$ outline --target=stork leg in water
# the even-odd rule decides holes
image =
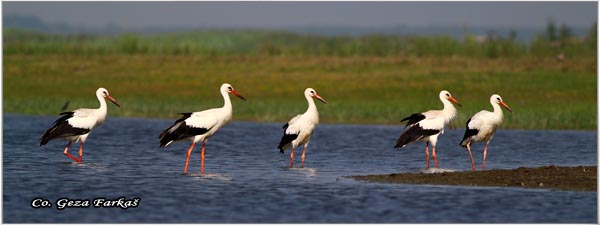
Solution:
[[[68,152],[69,149],[72,142],[69,142],[65,148],[64,153],[67,156],[73,160],[79,163],[81,163],[82,159],[82,143],[80,143],[79,159],[75,157],[69,153]]]
[[[195,146],[195,144],[194,141],[188,150],[186,158],[186,161],[184,169],[184,174],[187,174],[187,169],[189,164],[189,160],[193,149]],[[201,175],[204,175],[204,163],[205,155],[204,157],[205,151],[205,143],[203,140],[202,145],[200,157],[201,159]]]
[[[187,153],[185,166],[184,169],[184,174],[187,174],[187,170],[190,157],[193,149],[195,145],[195,142],[192,142],[191,146],[189,148]]]
[[[302,160],[301,167],[302,169],[304,165],[305,155],[308,143],[306,145],[305,143],[303,150],[301,158]]]
[[[204,175],[204,167],[205,151],[205,141],[202,142],[201,155],[201,175]]]
[[[294,148],[292,145],[290,156],[290,168],[293,168],[294,156]]]

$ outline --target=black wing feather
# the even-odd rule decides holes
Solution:
[[[426,118],[425,115],[424,115],[420,113],[414,113],[414,114],[401,120],[401,122],[407,121],[408,120],[407,124],[406,124],[405,128],[409,126],[417,123],[422,120]]]
[[[440,130],[428,129],[424,129],[421,127],[417,125],[418,126],[413,126],[406,130],[398,139],[394,148],[401,148],[405,146],[410,143],[421,140],[423,138],[429,136],[434,135],[440,132]]]
[[[299,133],[293,134],[286,134],[286,130],[289,126],[289,123],[286,123],[283,127],[284,132],[280,142],[277,148],[280,149],[280,153],[284,154],[284,146],[285,146],[290,143],[298,137]]]
[[[170,126],[160,133],[159,137],[160,141],[160,147],[165,147],[169,142],[174,141],[180,140],[186,138],[198,135],[202,135],[210,130],[210,128],[196,128],[188,126],[185,122],[187,118],[191,117],[192,113],[179,113],[183,115],[180,119],[176,120],[173,125]],[[178,126],[176,129],[170,132],[170,131],[174,126]]]
[[[53,122],[53,126],[44,132],[40,139],[40,147],[46,144],[52,139],[68,137],[73,136],[82,135],[90,132],[90,129],[81,128],[77,128],[70,125],[70,124],[66,121],[74,116],[74,112],[63,112],[58,115],[64,115]]]
[[[468,126],[468,125],[471,120],[470,118],[466,123],[466,128],[464,136],[461,142],[460,141],[460,146],[465,147],[466,147],[468,143],[470,138],[478,134],[479,132],[479,130],[477,129],[470,129]]]

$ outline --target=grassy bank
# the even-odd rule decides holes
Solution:
[[[463,127],[467,117],[482,109],[490,109],[489,96],[494,93],[500,94],[513,110],[512,114],[505,114],[505,128],[535,129],[596,129],[596,57],[577,57],[559,61],[552,57],[515,57],[485,58],[454,56],[384,56],[218,55],[136,54],[89,54],[61,53],[23,54],[11,53],[4,56],[3,80],[4,90],[4,112],[35,114],[57,114],[66,101],[70,101],[69,109],[84,107],[97,107],[94,92],[97,87],[106,87],[121,103],[122,109],[111,107],[108,112],[112,116],[176,118],[176,113],[221,106],[222,100],[218,92],[219,84],[229,82],[248,98],[248,103],[234,99],[234,120],[283,122],[307,108],[302,93],[305,87],[314,87],[331,104],[319,105],[322,123],[361,123],[398,124],[401,118],[415,112],[442,107],[436,95],[441,89],[448,89],[464,105],[453,125]]]
[[[110,108],[110,115],[138,117],[177,117],[176,113],[194,111],[223,105],[217,89],[222,82],[229,82],[248,98],[248,102],[234,100],[235,120],[286,122],[291,117],[304,111],[307,106],[301,92],[307,87],[313,87],[329,101],[329,105],[320,105],[321,121],[327,123],[361,123],[398,124],[400,119],[412,113],[442,107],[436,95],[443,89],[448,89],[464,104],[453,126],[463,127],[467,118],[482,109],[489,109],[489,96],[494,93],[501,94],[515,112],[506,116],[505,127],[528,129],[596,129],[596,36],[563,38],[553,41],[542,36],[528,44],[515,42],[514,38],[493,36],[481,42],[469,35],[463,40],[440,36],[416,36],[372,35],[359,37],[345,36],[316,36],[264,31],[207,31],[154,35],[125,34],[114,36],[40,34],[16,30],[5,30],[3,38],[4,68],[4,111],[31,114],[57,114],[66,101],[70,101],[69,110],[81,107],[93,107],[97,104],[93,94],[97,87],[106,87],[124,106],[120,109]]]

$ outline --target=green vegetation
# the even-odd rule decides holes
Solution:
[[[84,107],[96,107],[95,89],[101,86],[107,88],[122,105],[120,109],[110,106],[110,116],[177,118],[177,112],[195,111],[223,105],[217,89],[222,82],[229,82],[250,101],[246,102],[233,99],[235,120],[284,122],[307,108],[302,93],[305,87],[314,87],[331,104],[319,106],[322,123],[360,123],[399,124],[400,119],[412,113],[442,107],[437,97],[440,90],[447,89],[464,105],[454,125],[461,128],[469,116],[483,109],[490,110],[489,95],[499,93],[515,112],[506,114],[504,127],[527,129],[596,129],[596,67],[596,44],[573,37],[558,45],[542,36],[529,45],[517,43],[511,38],[496,37],[480,43],[473,36],[461,41],[446,37],[405,37],[391,36],[335,37],[308,36],[262,31],[213,31],[145,36],[130,34],[111,37],[82,35],[68,36],[37,34],[9,29],[4,35],[4,112],[35,114],[57,114],[66,101],[70,101],[69,109]]]
[[[581,38],[572,36],[568,28],[563,25],[559,35],[552,29],[549,34],[541,35],[529,45],[515,41],[516,33],[512,33],[507,37],[502,37],[491,31],[484,37],[469,35],[463,40],[442,36],[426,36],[369,35],[364,37],[336,36],[332,37],[324,36],[300,35],[289,33],[252,30],[242,31],[215,30],[157,35],[141,35],[132,33],[115,36],[95,36],[82,34],[66,36],[34,33],[20,30],[8,29],[4,31],[4,54],[66,54],[89,55],[119,54],[168,55],[239,56],[296,56],[300,57],[321,56],[375,56],[379,57],[396,56],[434,56],[441,57],[458,56],[482,58],[517,57],[553,57],[560,53],[570,56],[596,56],[596,44],[595,33],[590,32],[589,37]]]

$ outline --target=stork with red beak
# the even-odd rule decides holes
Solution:
[[[327,101],[320,97],[315,90],[311,88],[307,88],[304,92],[304,95],[308,103],[308,109],[304,114],[300,114],[294,117],[287,123],[283,127],[284,133],[277,148],[278,148],[283,155],[284,150],[291,147],[290,160],[290,168],[293,168],[294,158],[294,149],[301,145],[304,146],[302,153],[302,162],[301,167],[304,167],[305,153],[313,131],[319,122],[319,116],[317,108],[313,99],[317,99],[327,105]]]
[[[436,149],[435,151],[438,136],[443,133],[445,127],[456,115],[456,110],[452,103],[456,104],[461,107],[463,106],[446,90],[442,90],[439,94],[439,98],[444,107],[442,110],[431,110],[421,113],[416,113],[401,120],[401,122],[408,121],[405,127],[405,130],[398,139],[394,148],[400,148],[404,147],[410,143],[418,141],[422,141],[426,142],[426,146],[425,150],[426,156],[426,164],[428,169],[430,164],[429,159],[429,143],[432,147],[432,156],[437,169],[439,166],[436,155]]]
[[[78,163],[82,163],[83,149],[83,145],[92,130],[103,123],[107,114],[107,105],[105,99],[107,99],[114,103],[117,107],[121,107],[118,103],[109,93],[105,88],[100,88],[95,92],[100,105],[100,107],[96,109],[81,108],[73,111],[60,113],[61,117],[54,122],[52,127],[45,131],[40,140],[40,147],[46,144],[51,140],[59,138],[63,138],[69,141],[63,152],[66,156]],[[77,158],[67,152],[73,142],[80,142],[79,153],[79,157]]]
[[[488,145],[492,139],[497,128],[502,124],[503,118],[503,112],[500,106],[505,108],[512,113],[511,108],[502,100],[501,96],[495,94],[490,97],[490,103],[493,108],[493,112],[482,110],[471,117],[466,124],[466,130],[463,139],[460,144],[462,147],[466,147],[468,151],[472,165],[472,170],[475,171],[475,164],[472,156],[471,145],[474,142],[486,141],[483,153],[482,171],[484,171]]]
[[[229,123],[232,117],[232,104],[229,95],[230,94],[234,95],[245,101],[247,100],[239,94],[229,83],[223,83],[220,88],[220,92],[224,100],[224,106],[220,108],[215,108],[197,112],[181,113],[183,117],[175,121],[175,123],[163,131],[159,136],[160,142],[160,147],[166,147],[176,141],[180,141],[184,140],[191,141],[192,143],[188,150],[184,169],[184,173],[187,173],[187,170],[190,156],[195,145],[198,141],[202,143],[201,154],[201,174],[204,175],[204,162],[205,144],[208,138],[215,134],[219,129]]]

